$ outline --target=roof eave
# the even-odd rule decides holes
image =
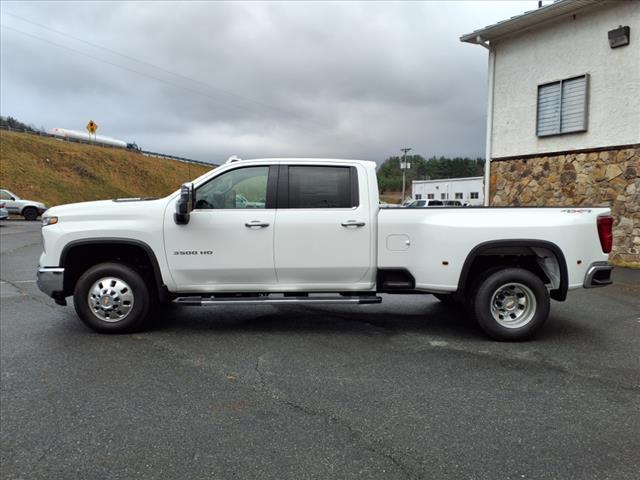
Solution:
[[[465,43],[480,44],[510,35],[516,34],[524,30],[538,26],[557,19],[563,16],[570,15],[584,8],[598,4],[600,0],[558,0],[553,3],[508,19],[461,36],[460,41]]]

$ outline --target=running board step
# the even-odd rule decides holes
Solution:
[[[378,296],[298,296],[294,297],[290,296],[276,297],[265,296],[261,297],[221,297],[223,298],[190,296],[184,297],[179,297],[173,300],[174,304],[189,306],[211,306],[232,304],[247,305],[263,305],[286,304],[303,304],[307,303],[314,304],[376,304],[382,302],[382,298]]]

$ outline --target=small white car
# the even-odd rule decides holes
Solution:
[[[460,202],[456,202],[457,205],[450,201],[433,200],[419,199],[420,200],[415,200],[405,205],[406,208],[413,208],[432,207],[455,206],[460,206]]]
[[[5,189],[0,189],[0,200],[4,205],[8,213],[15,214],[23,216],[27,220],[34,221],[48,209],[43,203],[31,200],[22,199],[18,196],[10,191]]]
[[[0,220],[6,220],[8,217],[8,210],[5,208],[4,203],[0,203]]]

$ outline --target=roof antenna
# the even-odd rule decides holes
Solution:
[[[538,3],[538,8],[541,8],[542,6],[542,0],[539,0]]]

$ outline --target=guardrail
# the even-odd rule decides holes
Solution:
[[[168,159],[178,161],[185,163],[201,165],[213,168],[218,165],[210,163],[173,155],[141,150],[134,150],[107,144],[101,142],[82,140],[84,139],[65,138],[50,134],[49,133],[35,130],[20,129],[12,128],[6,125],[0,125],[0,130],[5,130],[13,132],[28,134],[37,136],[53,138],[58,140],[84,144],[106,148],[110,148],[129,151],[142,154],[146,156],[164,159]]]
[[[216,167],[217,165],[206,162],[190,159],[183,157],[171,155],[142,150],[137,151],[146,156],[160,158],[169,159],[179,161],[186,163],[195,164],[211,167]]]

